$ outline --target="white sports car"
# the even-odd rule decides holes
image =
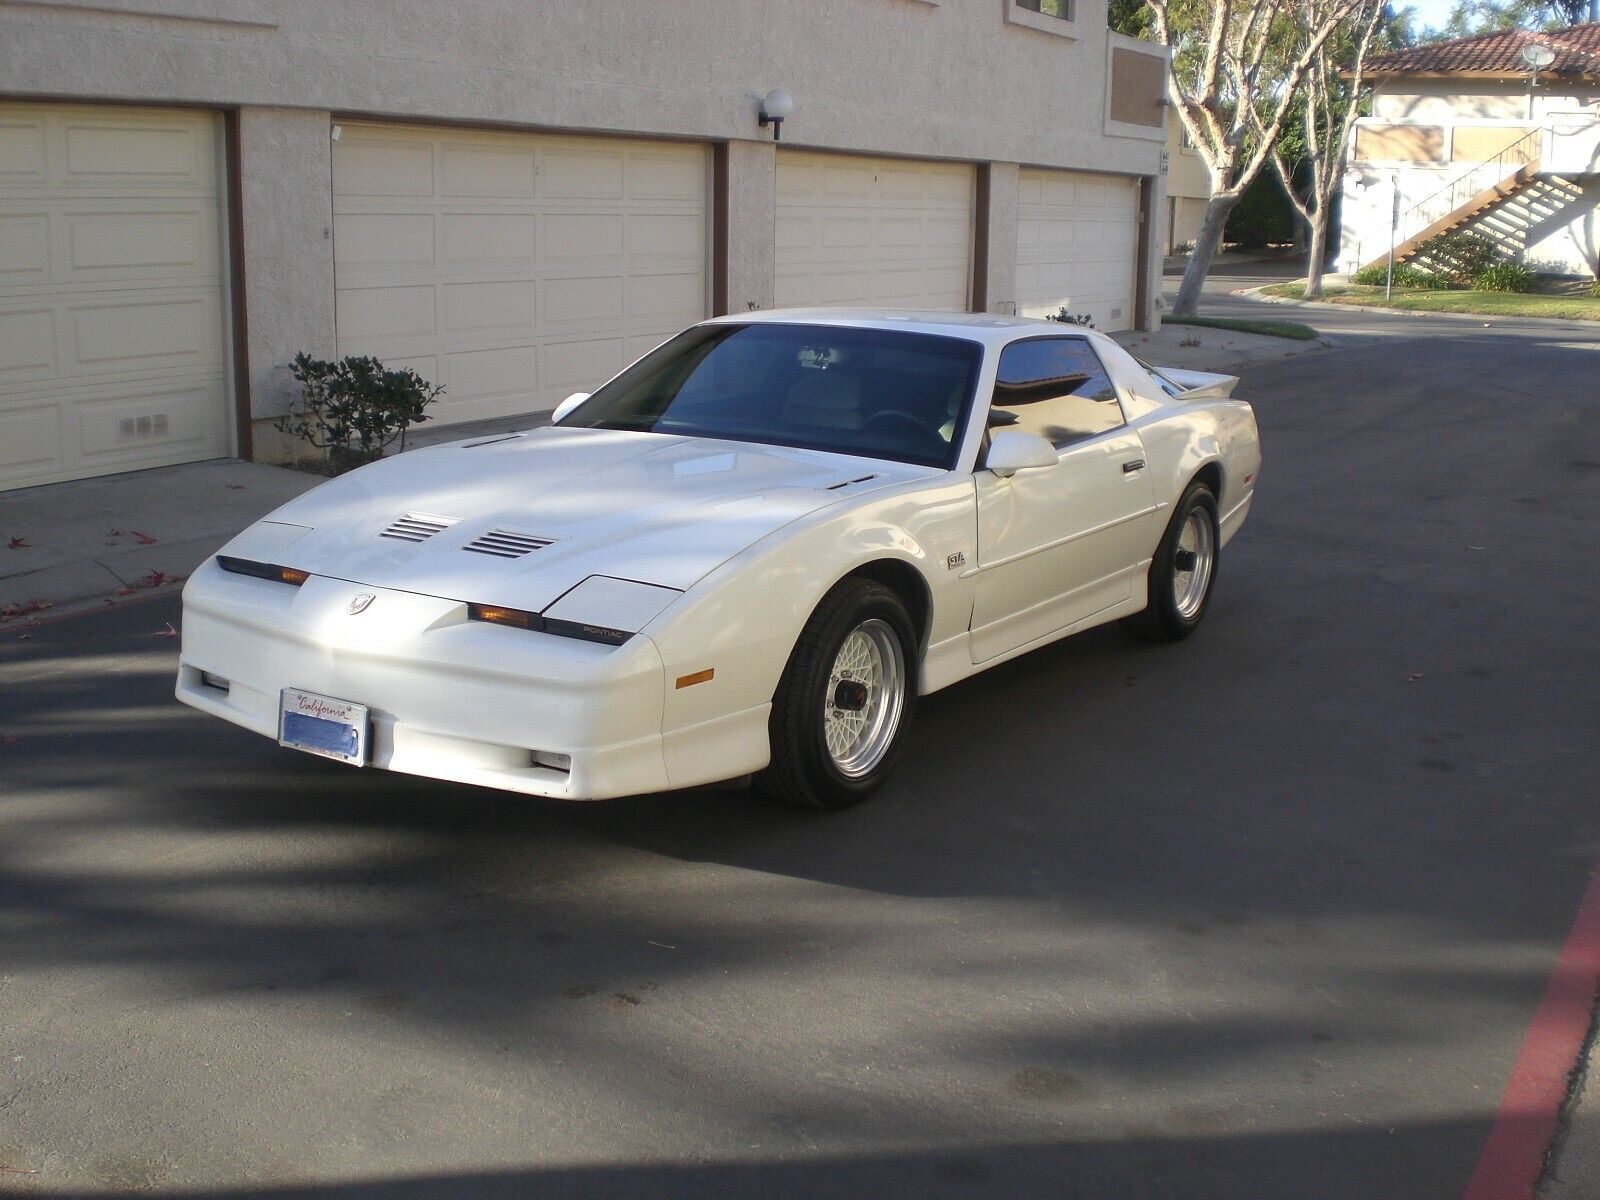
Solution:
[[[1221,550],[1246,518],[1261,457],[1256,422],[1228,376],[1145,368],[1107,337],[1071,326],[1005,316],[799,309],[713,319],[672,338],[595,391],[563,402],[550,427],[415,450],[320,485],[244,531],[194,574],[185,588],[179,700],[293,747],[360,764],[550,797],[593,800],[752,777],[765,791],[807,806],[838,808],[866,797],[892,770],[918,697],[1071,633],[1119,619],[1136,635],[1172,641],[1189,635],[1205,615]]]

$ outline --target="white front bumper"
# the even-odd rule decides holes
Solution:
[[[276,740],[280,690],[288,686],[367,705],[372,717],[371,766],[556,798],[596,799],[666,790],[670,785],[662,751],[663,665],[653,642],[640,635],[617,647],[467,620],[466,603],[314,576],[300,587],[223,572],[212,560],[200,568],[185,587],[181,666],[175,695],[185,703]],[[570,772],[533,764],[534,751],[570,755]],[[362,613],[352,615],[349,602],[363,592],[376,597]],[[226,691],[202,681],[201,672],[229,681]]]

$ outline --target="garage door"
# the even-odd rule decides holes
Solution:
[[[777,160],[775,282],[777,305],[865,305],[966,311],[970,305],[970,272],[975,184],[974,168],[964,165],[809,153],[780,149]]]
[[[345,124],[333,152],[334,225],[338,348],[341,354],[373,354],[391,366],[407,366],[447,388],[433,419],[453,423],[547,410],[573,391],[589,390],[667,337],[707,315],[706,277],[708,156],[704,147],[563,136]]]
[[[1020,174],[1016,289],[1019,315],[1036,316],[1056,315],[1063,306],[1073,315],[1090,314],[1097,329],[1107,332],[1130,329],[1134,322],[1135,277],[1138,258],[1138,183],[1128,178],[1026,168]]]
[[[0,489],[217,457],[227,452],[229,429],[224,320],[218,122],[214,115],[180,111],[4,104],[0,106]]]

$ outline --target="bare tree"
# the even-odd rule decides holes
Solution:
[[[1174,309],[1175,315],[1193,315],[1231,211],[1266,163],[1300,89],[1305,74],[1327,41],[1362,0],[1327,0],[1311,9],[1301,0],[1149,0],[1154,40],[1174,50],[1172,82],[1179,119],[1210,171],[1212,189],[1193,252],[1188,261]]]
[[[1309,167],[1310,182],[1303,197],[1294,186],[1294,172],[1286,158],[1281,138],[1270,143],[1270,165],[1309,231],[1309,256],[1304,295],[1309,298],[1320,296],[1326,264],[1329,212],[1341,185],[1345,153],[1351,130],[1360,108],[1365,60],[1384,15],[1385,0],[1360,0],[1337,33],[1325,40],[1306,71],[1299,98],[1304,163]],[[1313,22],[1337,0],[1300,0]]]

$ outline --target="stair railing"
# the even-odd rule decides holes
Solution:
[[[1454,212],[1487,187],[1504,181],[1512,172],[1503,172],[1495,174],[1492,184],[1485,184],[1478,175],[1487,167],[1509,164],[1515,158],[1519,168],[1539,156],[1527,154],[1523,149],[1526,143],[1543,138],[1545,131],[1543,127],[1537,127],[1508,145],[1492,158],[1472,165],[1453,180],[1406,209],[1399,221],[1399,230],[1424,228],[1444,215]],[[1434,207],[1435,200],[1448,193],[1450,200],[1430,218],[1424,214],[1424,210]],[[1423,219],[1413,226],[1412,219],[1420,215]],[[1468,188],[1464,194],[1456,194],[1464,187]],[[1469,182],[1478,179],[1475,185]]]

